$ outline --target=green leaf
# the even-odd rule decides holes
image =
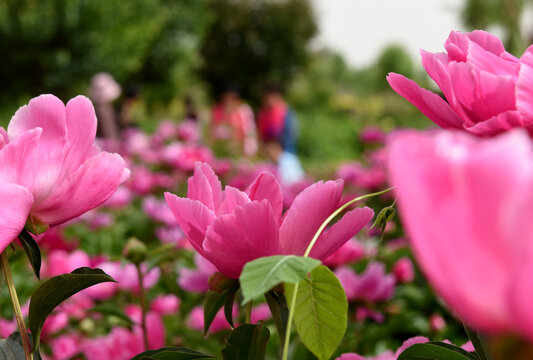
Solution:
[[[297,283],[304,279],[310,271],[320,265],[320,261],[312,258],[289,255],[275,255],[277,256],[263,257],[247,263],[244,267],[240,277],[243,298],[242,305],[252,300],[259,297],[281,282],[290,283]]]
[[[100,305],[92,308],[91,311],[100,313],[104,315],[109,315],[114,316],[120,319],[126,323],[129,326],[133,325],[134,323],[129,316],[128,316],[118,308],[112,305]]]
[[[23,349],[22,340],[19,332],[14,332],[6,339],[0,339],[0,360],[25,360],[24,347]],[[41,360],[41,356],[37,350],[33,355],[33,360]]]
[[[486,347],[483,340],[479,334],[466,326],[464,326],[467,335],[475,349],[475,352],[479,360],[488,360],[489,358],[486,353],[485,348]]]
[[[323,265],[314,269],[308,277],[299,283],[294,312],[294,320],[295,326],[301,340],[310,351],[321,360],[329,359],[343,338],[347,325],[348,302],[343,287],[332,271]],[[292,298],[295,285],[291,284],[285,284],[287,300],[290,304]]]
[[[40,334],[43,325],[47,317],[59,304],[73,295],[89,287],[99,283],[108,282],[116,282],[115,280],[100,269],[94,269],[86,267],[76,269],[72,273],[56,276],[41,284],[32,296],[29,307],[28,322],[32,335],[34,344],[34,348],[39,345]]]
[[[31,234],[27,231],[23,229],[21,233],[20,233],[18,237],[23,248],[29,260],[36,277],[40,280],[41,257],[41,253],[38,245]]]
[[[426,343],[413,345],[402,352],[399,356],[397,360],[477,360],[474,356],[462,348],[450,344],[439,342],[430,342]]]
[[[260,322],[256,325],[250,324],[243,324],[233,331],[226,340],[226,345],[222,352],[222,356],[223,360],[264,360],[266,351],[266,346],[270,336],[269,329]]]
[[[199,352],[184,348],[170,347],[166,347],[156,350],[149,350],[137,355],[130,360],[192,360],[199,359],[214,358],[209,355],[203,354]]]
[[[370,229],[375,228],[380,229],[382,232],[385,229],[387,222],[391,221],[395,216],[396,215],[396,211],[394,207],[394,204],[391,205],[383,208],[379,213],[374,223],[371,227]]]
[[[206,295],[204,303],[204,336],[206,335],[210,326],[219,310],[224,306],[228,297],[229,290],[226,290],[219,293],[211,290],[209,290]]]
[[[276,292],[271,290],[265,293],[265,298],[269,307],[277,329],[280,340],[280,344],[283,344],[285,337],[287,325],[288,315],[289,312],[286,299],[284,294]]]
[[[231,328],[234,328],[233,319],[233,305],[235,298],[236,294],[240,287],[240,285],[238,281],[236,281],[233,285],[228,291],[224,307],[224,311],[225,317],[228,323],[230,324]]]

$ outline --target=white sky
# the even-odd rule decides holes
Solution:
[[[419,59],[419,49],[423,48],[431,52],[443,51],[443,44],[451,30],[463,30],[459,16],[464,0],[312,0],[318,17],[319,31],[315,45],[328,47],[337,51],[344,55],[347,62],[354,66],[366,66],[376,59],[383,47],[392,42],[402,43],[412,55],[414,60]]]

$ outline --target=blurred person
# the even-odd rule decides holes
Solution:
[[[276,141],[280,143],[284,151],[296,154],[297,130],[297,121],[294,112],[285,101],[282,95],[281,90],[278,86],[273,85],[269,85],[264,94],[261,108],[259,112],[258,120],[258,124],[260,139],[264,144],[272,141]]]
[[[305,178],[305,173],[297,156],[292,152],[286,151],[280,141],[273,140],[268,142],[263,146],[267,157],[277,164],[277,170],[280,180],[283,185],[291,185],[303,181]]]
[[[97,136],[114,139],[119,139],[119,126],[117,120],[117,115],[112,103],[120,96],[122,91],[121,87],[109,73],[101,72],[94,75],[91,79],[89,91],[89,96],[93,103],[98,121],[97,132]]]
[[[229,87],[221,96],[219,101],[212,110],[212,120],[209,132],[210,139],[215,142],[222,141],[227,141],[231,145],[236,143],[237,147],[236,152],[245,154],[247,156],[253,156],[257,151],[256,129],[253,112],[248,104],[245,103],[241,98],[238,91],[235,87]]]
[[[197,122],[198,120],[198,115],[191,96],[187,95],[184,100],[185,106],[185,121],[190,121]]]
[[[119,124],[121,129],[123,129],[139,123],[139,111],[138,107],[141,99],[141,90],[139,86],[135,84],[130,84],[126,86],[124,93],[124,100],[121,105],[119,117]]]

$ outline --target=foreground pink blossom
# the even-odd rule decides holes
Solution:
[[[416,258],[436,291],[460,317],[473,327],[490,332],[508,331],[517,332],[533,341],[533,309],[531,305],[532,289],[529,285],[533,272],[533,233],[530,218],[533,208],[533,179],[532,146],[525,132],[516,131],[502,135],[491,140],[480,140],[462,133],[438,131],[430,133],[407,132],[396,136],[389,146],[389,168],[392,184],[397,187],[400,214],[410,238]]]
[[[421,88],[413,81],[392,72],[387,79],[394,90],[413,104],[423,113],[442,128],[450,128],[463,129],[473,134],[487,136],[494,135],[516,127],[524,127],[533,135],[533,47],[529,47],[520,59],[506,52],[500,40],[492,34],[480,30],[469,33],[451,32],[445,44],[446,53],[432,53],[421,51],[422,65],[444,94],[446,101],[436,94]]]
[[[343,187],[342,180],[316,183],[307,188],[298,195],[282,219],[283,201],[281,187],[277,179],[270,173],[261,173],[245,192],[229,186],[223,191],[219,180],[209,165],[197,162],[194,169],[194,176],[188,179],[188,198],[182,198],[169,193],[164,194],[169,206],[185,234],[198,253],[210,261],[223,274],[231,278],[238,278],[245,263],[260,257],[281,254],[303,255],[312,238],[320,226],[340,205]],[[366,225],[373,216],[373,211],[366,207],[352,210],[328,230],[321,235],[309,256],[323,260],[332,254]]]
[[[41,95],[19,109],[12,118],[7,130],[0,128],[0,208],[2,222],[0,226],[0,252],[17,236],[25,222],[24,217],[30,216],[33,223],[55,226],[76,217],[101,204],[111,197],[117,188],[129,175],[123,159],[118,155],[101,151],[93,145],[96,131],[96,116],[91,102],[85,97],[79,96],[69,101],[66,107],[59,99],[52,95]],[[5,220],[10,224],[2,224]]]

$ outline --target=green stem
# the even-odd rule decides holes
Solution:
[[[146,312],[147,312],[145,296],[144,291],[143,276],[140,264],[135,264],[139,281],[140,299],[140,303],[142,311],[141,325],[143,334],[143,339],[145,351],[149,349],[147,330],[146,321]]]
[[[253,301],[252,300],[248,302],[246,306],[245,319],[245,323],[250,324],[251,322],[251,317],[252,307]]]
[[[7,250],[4,250],[0,256],[0,261],[5,278],[6,284],[8,288],[16,319],[20,333],[24,350],[25,358],[27,360],[32,360],[32,353],[27,331],[20,305],[16,291],[13,281],[12,276],[9,265],[8,260]]]
[[[308,257],[313,247],[321,234],[327,225],[339,214],[344,210],[351,205],[356,202],[364,199],[381,195],[388,192],[394,188],[392,187],[381,191],[374,193],[364,195],[353,199],[340,207],[329,216],[321,225],[313,237],[306,250],[303,257]],[[287,329],[285,337],[282,355],[282,360],[288,360],[288,350],[289,346],[292,322],[294,315],[294,310],[296,302],[297,294],[299,286],[299,283],[296,283],[293,289],[291,301],[287,323]]]

